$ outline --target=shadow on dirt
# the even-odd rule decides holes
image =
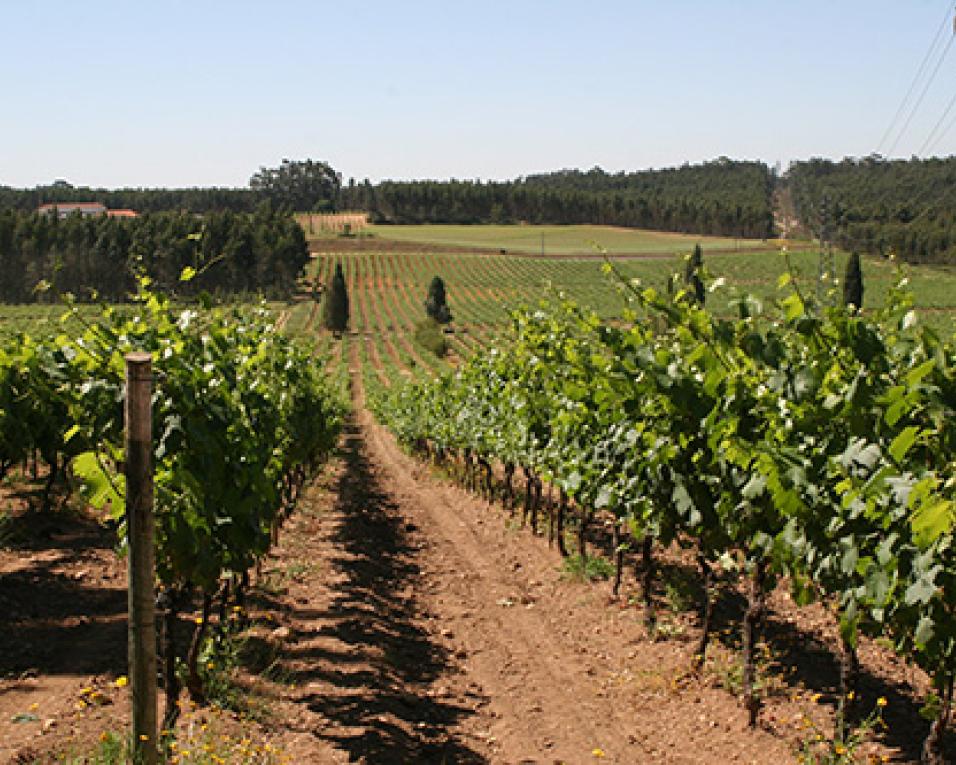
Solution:
[[[821,695],[821,703],[830,705],[835,713],[840,695],[839,687],[840,665],[837,642],[829,643],[810,631],[770,610],[761,628],[762,639],[767,644],[772,660],[763,660],[758,670],[761,674],[783,679],[787,688],[802,688]],[[852,711],[856,721],[865,718],[874,710],[877,698],[884,697],[888,703],[883,715],[886,726],[875,732],[875,737],[888,746],[898,749],[906,761],[919,761],[923,741],[929,730],[929,723],[920,716],[919,710],[923,702],[907,683],[886,678],[860,667],[857,677],[855,694],[860,701]],[[714,610],[714,636],[730,649],[740,651],[741,620],[748,603],[742,594],[732,587],[724,586]],[[956,751],[956,735],[949,731],[945,743],[947,752]]]
[[[839,677],[839,659],[836,645],[830,645],[788,622],[771,616],[767,621],[764,633],[775,659],[770,671],[790,679],[791,684],[802,683],[804,687],[822,694],[822,701],[831,705],[835,711],[839,698],[839,690],[834,681]],[[856,695],[861,699],[854,712],[857,717],[865,717],[874,709],[876,700],[882,696],[889,702],[883,714],[886,727],[876,735],[888,746],[898,748],[907,761],[919,761],[924,738],[929,733],[929,724],[919,713],[923,700],[914,694],[913,687],[904,682],[891,680],[861,668],[857,680]],[[945,739],[946,750],[951,756],[956,750],[956,737],[950,728]]]
[[[356,425],[347,426],[344,456],[346,467],[338,485],[337,509],[343,519],[330,540],[345,554],[329,562],[333,571],[342,577],[329,610],[319,616],[327,623],[312,636],[327,636],[348,647],[346,651],[309,648],[295,655],[316,668],[296,676],[296,683],[305,688],[311,681],[334,686],[336,693],[315,693],[307,699],[311,709],[333,723],[314,734],[349,753],[349,760],[373,763],[485,763],[485,758],[448,732],[471,709],[427,693],[432,683],[450,670],[450,655],[417,624],[419,615],[412,587],[420,572],[415,560],[417,548],[411,536],[416,528],[402,519],[393,500],[384,493],[371,469]]]
[[[784,680],[789,688],[801,687],[821,695],[821,701],[832,706],[835,712],[839,698],[839,646],[822,640],[814,633],[770,610],[760,632],[771,651],[772,661],[764,661],[759,672]],[[911,684],[882,676],[861,667],[857,679],[856,695],[861,700],[854,711],[857,720],[865,718],[874,708],[876,699],[883,697],[888,703],[883,715],[886,726],[876,732],[875,736],[888,746],[898,749],[906,761],[919,761],[923,741],[929,730],[929,724],[919,713],[924,700],[915,694]],[[702,577],[696,566],[658,556],[655,560],[654,604],[658,614],[697,612],[703,595]],[[722,642],[728,649],[739,651],[741,626],[748,603],[740,588],[742,583],[725,580],[720,587],[713,611],[712,640]],[[587,533],[588,553],[600,555],[607,561],[613,560],[615,545],[610,531],[600,517],[591,518]],[[576,553],[577,513],[572,510],[566,522],[569,551]],[[625,558],[625,568],[640,581],[643,565],[638,555],[632,550]],[[542,508],[539,534],[547,537],[549,518],[554,509],[545,501]],[[956,752],[956,731],[949,727],[944,747],[948,753]],[[667,638],[672,641],[690,643],[697,641],[697,634],[684,633]],[[516,481],[519,500],[525,489]]]
[[[102,569],[102,563],[96,559],[96,551],[108,550],[115,542],[115,533],[103,527],[94,520],[66,512],[56,513],[26,513],[9,518],[5,526],[5,544],[29,556],[20,567],[0,575],[0,677],[14,677],[32,674],[122,674],[126,667],[126,626],[127,594],[123,582],[109,583],[96,580],[95,573]]]

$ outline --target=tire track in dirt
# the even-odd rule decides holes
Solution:
[[[488,759],[467,740],[468,719],[484,701],[471,689],[455,690],[456,660],[441,636],[432,633],[432,615],[418,594],[423,587],[420,563],[424,542],[418,529],[404,517],[368,450],[364,434],[353,418],[347,425],[339,473],[328,488],[335,501],[323,512],[302,512],[289,532],[276,564],[278,570],[299,570],[307,560],[322,568],[322,574],[305,578],[289,590],[290,611],[282,660],[284,674],[295,682],[276,711],[288,732],[282,745],[297,762],[426,763],[485,763]],[[354,346],[351,355],[354,367],[357,353]]]
[[[419,470],[372,421],[370,413],[363,409],[358,418],[374,460],[384,465],[389,484],[395,487],[397,503],[412,521],[430,532],[435,557],[426,570],[427,578],[441,582],[433,590],[445,592],[439,603],[441,629],[441,634],[455,641],[467,657],[462,670],[490,700],[491,721],[485,739],[491,745],[493,762],[582,762],[604,740],[616,737],[627,728],[594,694],[594,682],[575,656],[554,650],[552,627],[533,611],[534,595],[524,588],[516,598],[513,568],[498,568],[498,561],[484,549],[479,539],[457,518],[454,505],[461,501],[452,488],[419,487]],[[650,752],[632,744],[628,748],[633,754],[622,759],[611,757],[608,762],[642,762]],[[579,678],[588,678],[586,688],[581,687]]]
[[[7,531],[22,544],[0,545],[0,682],[0,763],[53,762],[41,754],[65,742],[77,725],[94,714],[106,725],[129,714],[125,699],[108,680],[126,673],[126,569],[116,563],[115,534],[96,522],[67,512],[46,515],[29,511],[8,521]],[[81,689],[95,687],[103,692],[103,700],[109,707],[93,706],[81,713],[75,706],[83,697]],[[2,500],[11,510],[24,496],[6,489]],[[19,717],[35,711],[35,723]]]

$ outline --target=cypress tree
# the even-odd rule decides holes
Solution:
[[[852,252],[847,262],[843,288],[843,299],[844,305],[848,307],[852,306],[856,310],[860,310],[862,306],[864,286],[860,257],[857,252]]]
[[[690,258],[688,259],[685,270],[685,283],[694,300],[702,307],[705,305],[705,290],[700,275],[703,265],[702,251],[700,245],[697,243]]]
[[[349,299],[341,263],[337,263],[329,291],[325,294],[323,309],[323,325],[337,335],[345,331],[348,325],[349,317]]]
[[[432,280],[429,287],[427,298],[425,302],[425,308],[427,315],[440,324],[446,324],[452,321],[452,315],[447,304],[445,285],[440,277],[436,276]]]

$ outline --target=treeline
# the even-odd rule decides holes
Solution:
[[[688,233],[765,238],[773,235],[772,196],[773,177],[766,164],[755,162],[740,162],[722,158],[711,162],[661,170],[610,174],[597,167],[589,171],[570,170],[531,176],[510,182],[422,181],[349,184],[340,191],[340,208],[369,211],[374,222],[409,224],[436,223],[472,224],[487,223],[579,224],[587,223],[646,228]]]
[[[251,177],[247,188],[212,187],[206,188],[132,188],[110,189],[75,186],[63,180],[29,189],[18,189],[0,185],[0,210],[7,209],[34,212],[41,204],[98,202],[110,209],[131,209],[139,213],[148,212],[184,211],[200,214],[225,211],[252,213],[263,202],[268,202],[275,208],[285,208],[291,212],[316,210],[326,212],[335,210],[342,177],[326,162],[310,160],[294,161],[284,159],[278,167],[261,167]]]
[[[901,160],[886,160],[876,155],[859,159],[847,158],[839,162],[816,158],[790,165],[788,180],[798,216],[807,228],[819,235],[823,222],[823,200],[829,197],[828,212],[831,238],[843,248],[887,256],[892,253],[904,261],[915,263],[956,263],[956,157]]]
[[[215,294],[257,293],[272,297],[286,297],[294,291],[296,278],[308,261],[308,250],[303,231],[289,215],[262,204],[254,213],[213,212],[201,217],[185,213],[149,213],[136,218],[82,217],[76,214],[60,221],[54,216],[8,210],[0,211],[0,302],[21,303],[52,299],[56,292],[71,291],[79,300],[91,299],[94,290],[98,298],[112,301],[123,300],[135,287],[135,274],[143,271],[165,289],[186,297],[203,291]],[[190,282],[179,282],[180,273],[188,267],[198,272]],[[51,290],[37,289],[38,285],[50,285]]]
[[[75,186],[63,181],[26,190],[0,186],[0,210],[34,211],[43,203],[99,202],[112,209],[130,208],[138,212],[185,211],[197,214],[226,211],[249,214],[263,201],[291,211],[319,210],[329,212],[341,209],[369,211],[373,222],[405,224],[440,223],[469,224],[492,223],[575,224],[590,223],[714,235],[765,238],[773,235],[772,192],[775,178],[768,167],[761,162],[734,161],[723,157],[711,162],[658,170],[610,174],[597,167],[588,171],[566,170],[503,182],[456,181],[384,181],[378,184],[350,182],[343,187],[340,174],[324,161],[284,161],[276,168],[261,167],[250,179],[249,188],[132,189],[96,189]]]
[[[42,204],[59,203],[99,202],[111,209],[131,209],[138,212],[185,211],[196,213],[206,213],[214,211],[253,212],[263,197],[261,193],[248,188],[227,188],[221,187],[170,189],[162,188],[132,188],[110,189],[76,186],[63,182],[26,189],[19,189],[0,185],[0,209],[33,212]]]

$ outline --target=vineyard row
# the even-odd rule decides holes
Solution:
[[[956,450],[956,347],[919,323],[903,287],[889,290],[885,308],[873,315],[815,304],[785,273],[779,282],[786,295],[767,307],[751,296],[736,299],[734,315],[716,316],[700,305],[693,289],[670,296],[620,280],[631,301],[622,321],[613,323],[567,299],[514,315],[508,338],[471,357],[455,372],[378,391],[372,402],[377,415],[406,445],[435,460],[464,463],[471,483],[491,492],[494,463],[501,465],[508,502],[519,474],[526,480],[526,508],[535,508],[544,480],[559,488],[558,540],[564,515],[577,508],[582,554],[585,530],[595,511],[612,515],[617,565],[627,548],[641,551],[647,618],[651,623],[655,548],[678,544],[694,552],[704,585],[695,668],[699,668],[708,649],[716,576],[742,576],[749,596],[741,627],[743,699],[753,726],[762,707],[753,654],[770,589],[785,576],[798,603],[823,599],[838,615],[842,662],[836,747],[848,737],[859,636],[882,637],[932,678],[934,721],[924,747],[924,761],[939,763],[956,680],[956,552],[953,467]]]

